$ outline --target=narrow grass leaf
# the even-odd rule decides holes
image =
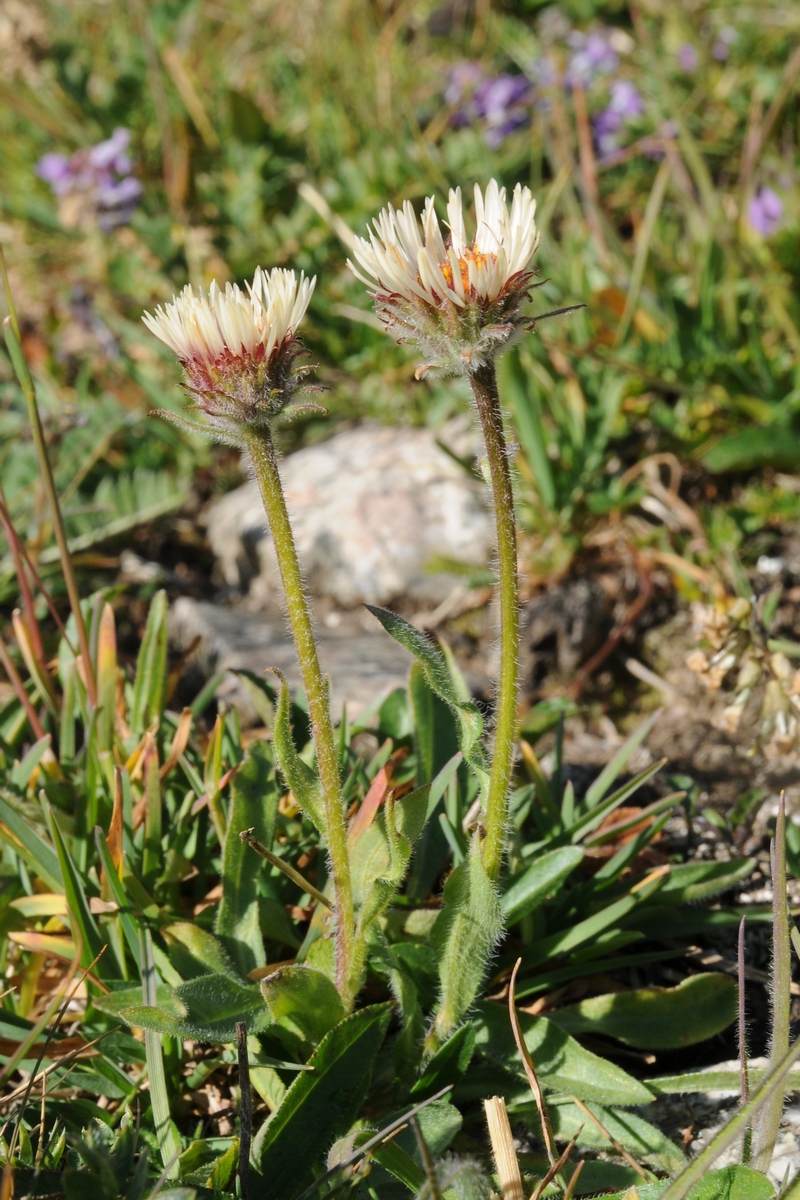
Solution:
[[[587,809],[592,809],[603,797],[608,789],[625,769],[631,757],[646,738],[660,716],[661,710],[658,710],[649,717],[623,744],[597,778],[588,788],[584,799],[584,803]]]
[[[145,1047],[150,1096],[156,1137],[166,1178],[171,1180],[179,1178],[179,1166],[178,1159],[182,1148],[180,1137],[170,1115],[170,1101],[167,1089],[160,1033],[145,1030]],[[152,941],[149,929],[142,930],[141,960],[143,965],[142,978],[142,999],[147,1006],[156,1004],[157,982],[153,958]]]
[[[167,650],[167,622],[168,604],[166,592],[160,589],[151,602],[148,618],[137,661],[129,721],[132,732],[139,737],[162,713],[166,682]]]
[[[0,795],[0,837],[14,850],[24,858],[29,867],[48,887],[51,891],[62,892],[63,886],[57,853],[54,849],[12,805]]]
[[[501,898],[500,903],[506,925],[511,926],[536,909],[547,896],[557,893],[563,883],[583,859],[584,855],[582,848],[571,846],[564,846],[543,854],[520,875],[515,878]]]
[[[79,938],[82,946],[81,966],[86,967],[102,952],[107,943],[91,913],[82,880],[66,846],[63,836],[51,811],[49,811],[51,829],[61,872],[74,935]],[[121,964],[115,964],[113,951],[102,955],[97,965],[97,974],[101,979],[118,978],[122,975]]]

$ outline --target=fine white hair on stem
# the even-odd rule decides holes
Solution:
[[[293,270],[276,268],[268,273],[257,267],[252,283],[247,283],[245,292],[236,284],[227,283],[223,291],[214,280],[206,294],[188,285],[169,303],[143,315],[143,321],[151,332],[171,348],[183,362],[199,361],[214,362],[222,356],[268,358],[285,339],[295,333],[306,311],[315,287],[316,278],[297,277]]]
[[[399,211],[389,204],[376,218],[368,239],[357,238],[354,253],[357,266],[348,262],[353,274],[369,288],[438,306],[448,301],[461,310],[475,299],[493,303],[511,280],[527,269],[540,240],[535,222],[536,203],[528,187],[516,184],[509,209],[505,190],[492,178],[483,192],[477,184],[474,191],[476,235],[468,242],[460,187],[450,191],[447,206],[448,240],[444,240],[432,197],[426,199],[420,222],[408,200]]]

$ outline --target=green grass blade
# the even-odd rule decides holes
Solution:
[[[87,967],[108,944],[104,938],[91,912],[81,878],[66,846],[64,839],[51,810],[48,810],[50,823],[59,863],[71,921],[74,922],[73,933],[80,938],[82,945],[82,965]],[[103,979],[118,978],[122,976],[121,964],[115,964],[113,950],[103,954],[95,969],[98,976]]]
[[[155,595],[151,604],[145,632],[138,655],[129,722],[132,732],[140,736],[156,717],[160,717],[162,711],[166,684],[167,620],[168,606],[166,592],[162,590]]]
[[[649,717],[623,744],[587,791],[584,801],[586,809],[592,809],[603,797],[608,789],[625,769],[630,758],[637,748],[641,745],[660,716],[660,709]]]
[[[181,1152],[181,1139],[170,1117],[169,1095],[167,1091],[160,1034],[150,1031],[145,1031],[145,1048],[152,1109],[156,1135],[166,1178],[176,1180],[179,1176],[179,1156]],[[148,1006],[155,1006],[157,1002],[157,983],[153,957],[152,939],[149,929],[142,930],[141,959],[143,965],[142,978],[142,989],[143,1003]]]
[[[137,926],[131,914],[134,907],[114,866],[102,829],[98,825],[95,829],[95,840],[99,857],[114,901],[119,905],[121,922],[126,941],[139,971],[141,974],[140,938]]]
[[[791,951],[786,872],[786,825],[785,798],[781,796],[774,839],[771,846],[771,867],[773,899],[772,958],[772,976],[770,982],[771,1035],[770,1044],[770,1068],[774,1066],[785,1057],[789,1047],[791,1004]],[[770,1167],[780,1127],[784,1099],[781,1091],[774,1091],[764,1104],[754,1124],[753,1131],[752,1160],[755,1167],[765,1173]]]
[[[552,957],[564,955],[589,941],[605,930],[613,927],[637,907],[651,897],[663,884],[665,875],[653,877],[636,891],[623,897],[599,912],[567,929],[540,940],[533,948],[524,952],[522,958],[525,968],[536,965]]]
[[[63,889],[58,857],[54,848],[0,795],[0,837],[25,859],[28,865],[53,892],[61,893]]]

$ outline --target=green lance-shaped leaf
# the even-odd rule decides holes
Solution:
[[[771,1182],[765,1176],[750,1168],[737,1164],[732,1164],[721,1169],[708,1172],[689,1192],[687,1200],[773,1200],[776,1194]],[[790,1192],[781,1193],[783,1200],[790,1200],[793,1194],[796,1200],[797,1193]]]
[[[452,872],[445,885],[443,896],[443,908],[431,931],[431,945],[438,959],[440,982],[440,998],[431,1039],[433,1050],[451,1034],[472,1006],[483,982],[489,957],[502,931],[502,915],[496,891],[483,866],[477,834],[473,839],[468,857]]]
[[[741,1071],[738,1064],[735,1069],[703,1069],[682,1074],[648,1078],[648,1087],[657,1094],[683,1095],[705,1093],[712,1091],[727,1092],[734,1096],[741,1093]],[[795,1069],[786,1077],[785,1086],[786,1093],[800,1091],[800,1070]],[[751,1089],[757,1087],[763,1079],[766,1073],[764,1069],[756,1069],[751,1064],[748,1068],[748,1078]]]
[[[215,974],[226,975],[240,984],[241,980],[221,941],[210,932],[195,923],[187,921],[179,921],[164,927],[162,931],[168,943],[170,961],[182,977],[186,980],[206,974]]]
[[[522,1036],[534,1062],[540,1081],[545,1087],[580,1099],[610,1105],[641,1105],[653,1101],[653,1093],[642,1083],[617,1066],[586,1049],[547,1017],[536,1016],[520,1011],[518,1015]],[[524,1080],[524,1067],[516,1045],[505,1005],[483,1001],[477,1006],[476,1029],[476,1050],[481,1056],[510,1070]]]
[[[266,964],[263,939],[260,928],[257,880],[264,867],[257,855],[238,836],[243,830],[254,829],[256,838],[269,849],[273,841],[280,793],[271,751],[267,742],[257,741],[252,743],[232,782],[232,799],[222,859],[222,896],[216,923],[216,933],[228,951],[242,976]]]
[[[263,1031],[270,1023],[269,1013],[265,1009],[259,989],[255,986],[246,987],[226,975],[207,974],[188,981],[175,988],[169,1003],[136,1005],[119,1009],[119,1015],[130,1024],[158,1034],[215,1043],[230,1043],[236,1041],[236,1022],[244,1022],[249,1032],[255,1034]]]
[[[287,681],[280,672],[274,671],[280,682],[278,702],[273,733],[273,744],[279,767],[299,807],[312,822],[320,833],[325,834],[324,812],[321,785],[318,775],[298,754],[292,735],[290,716],[291,712],[291,699]]]
[[[624,993],[601,995],[558,1010],[551,1017],[563,1030],[573,1034],[590,1031],[609,1036],[634,1047],[653,1050],[668,1049],[691,1045],[713,1036],[731,1024],[736,1017],[737,989],[734,980],[722,974],[709,972],[687,978],[674,988],[648,987]]]
[[[441,648],[414,626],[389,610],[367,605],[368,610],[377,618],[387,632],[416,658],[422,667],[427,681],[434,693],[451,707],[458,725],[460,750],[479,780],[481,795],[484,799],[488,790],[489,773],[486,755],[482,745],[483,719],[477,707],[465,697],[461,688],[449,669],[447,659]]]
[[[438,1092],[443,1087],[458,1082],[467,1070],[472,1059],[475,1047],[475,1027],[469,1023],[463,1025],[446,1041],[426,1064],[423,1074],[412,1086],[410,1095],[417,1099],[423,1099]]]
[[[501,908],[508,927],[536,909],[547,896],[556,894],[565,880],[583,859],[584,853],[580,847],[564,846],[543,854],[513,881],[501,898]]]
[[[740,882],[751,874],[756,865],[756,860],[752,858],[720,862],[703,862],[680,864],[672,867],[659,896],[659,902],[679,904],[688,903],[710,898]]]
[[[160,718],[163,708],[166,685],[167,651],[167,623],[168,605],[166,592],[161,590],[155,594],[151,603],[144,635],[138,656],[129,721],[132,733],[140,736],[156,718]]]
[[[322,1158],[334,1140],[350,1128],[366,1095],[374,1062],[383,1041],[391,1013],[390,1005],[373,1005],[347,1017],[326,1035],[308,1064],[314,1069],[299,1075],[270,1119],[262,1125],[254,1140],[252,1158],[254,1170],[250,1179],[250,1200],[292,1200],[309,1182],[314,1163]]]
[[[305,965],[294,965],[279,969],[261,982],[261,991],[270,1017],[274,1025],[272,1030],[289,1050],[305,1057],[317,1046],[328,1032],[342,1020],[345,1014],[337,989],[328,977],[320,971]]]

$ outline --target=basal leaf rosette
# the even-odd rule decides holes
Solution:
[[[298,357],[306,352],[296,332],[311,300],[316,280],[280,267],[266,273],[259,267],[244,290],[229,282],[223,291],[214,280],[206,294],[187,285],[173,301],[142,317],[146,327],[174,351],[185,370],[185,385],[194,402],[190,407],[204,414],[196,427],[222,440],[241,445],[243,429],[257,430],[290,407],[298,392],[317,390],[304,383],[312,367],[296,365]],[[163,412],[171,420],[186,424],[170,412]]]
[[[530,265],[540,239],[535,224],[536,203],[529,189],[517,184],[508,207],[505,190],[491,179],[484,193],[475,186],[475,235],[468,241],[460,187],[449,192],[445,237],[442,233],[432,197],[427,197],[420,223],[409,200],[400,211],[388,205],[374,222],[368,239],[357,238],[351,270],[371,291],[380,318],[397,341],[416,343],[425,358],[417,376],[432,371],[443,375],[472,374],[515,340],[531,324],[521,311],[533,285],[534,272]]]

